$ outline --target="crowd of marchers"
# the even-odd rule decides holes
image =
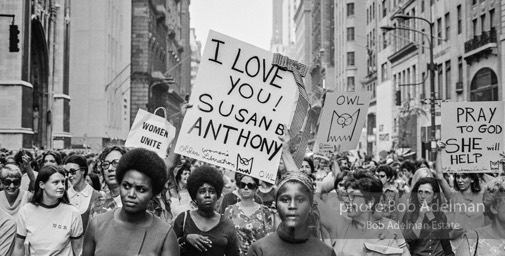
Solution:
[[[116,145],[107,147],[95,154],[69,151],[45,151],[41,153],[28,150],[0,151],[0,255],[213,255],[217,256],[254,255],[340,255],[344,256],[373,255],[505,255],[505,176],[494,174],[461,173],[453,174],[442,173],[440,152],[435,163],[420,160],[416,161],[393,154],[378,163],[369,157],[342,152],[328,155],[308,154],[299,168],[291,155],[288,138],[283,138],[282,160],[277,169],[277,178],[274,185],[246,175],[179,155],[169,150],[165,159],[146,149],[127,149]]]

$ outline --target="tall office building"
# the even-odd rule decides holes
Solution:
[[[70,47],[70,96],[72,100],[70,106],[70,126],[73,148],[85,148],[97,151],[110,144],[123,144],[128,134],[130,126],[130,89],[131,5],[131,1],[97,0],[82,1],[78,0],[72,0],[72,19]]]

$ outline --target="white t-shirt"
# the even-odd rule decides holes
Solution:
[[[86,186],[81,192],[77,192],[72,186],[68,189],[67,193],[71,204],[78,208],[80,212],[80,214],[82,214],[86,212],[89,206],[91,199],[93,191],[93,189],[90,185],[86,183]]]
[[[47,256],[51,255],[68,256],[73,256],[71,244],[71,239],[79,239],[83,234],[82,220],[78,209],[74,206],[62,203],[52,208],[48,208],[41,206],[35,206],[32,202],[22,207],[17,218],[17,235],[26,238],[25,242],[29,244],[30,255],[35,256]]]

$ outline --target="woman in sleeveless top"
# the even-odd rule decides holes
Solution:
[[[116,179],[119,184],[122,206],[97,216],[91,220],[85,235],[83,251],[83,256],[97,255],[105,255],[109,256],[120,255],[180,255],[176,237],[171,225],[162,221],[158,217],[147,211],[151,198],[159,194],[162,190],[167,179],[164,162],[155,152],[144,149],[138,148],[128,152],[121,157],[116,169]]]
[[[475,230],[469,230],[465,235],[457,250],[457,255],[466,256],[500,256],[505,255],[505,189],[505,176],[500,176],[490,181],[485,187],[483,195],[483,202],[485,209],[484,214],[491,219],[491,224]]]

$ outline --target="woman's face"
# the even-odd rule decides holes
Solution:
[[[80,184],[84,178],[84,173],[80,168],[78,164],[72,163],[66,163],[64,167],[67,174],[69,180],[72,185]]]
[[[280,218],[283,222],[286,227],[291,228],[299,228],[305,226],[308,217],[311,211],[311,207],[310,196],[304,188],[303,185],[297,182],[286,182],[279,190],[280,194],[278,196],[276,203],[277,210]]]
[[[182,174],[181,173],[181,178],[180,183],[185,186],[186,184],[187,186],[187,180],[191,172],[189,171],[191,170],[184,170]]]
[[[111,186],[112,185],[117,185],[116,175],[115,171],[118,163],[119,163],[119,160],[122,156],[121,152],[114,150],[107,155],[102,163],[101,162],[103,173],[104,179],[107,185]]]
[[[256,193],[257,189],[257,185],[256,184],[252,178],[248,176],[244,176],[238,184],[237,183],[239,193],[243,199],[252,199]]]
[[[353,189],[351,188],[347,188],[347,190],[343,193],[342,198],[344,203],[347,208],[347,214],[349,218],[356,219],[366,212],[370,210],[366,202],[365,198],[363,194],[360,190]]]
[[[1,179],[5,193],[9,195],[17,195],[20,189],[20,187],[21,179],[12,175],[8,175],[10,176],[4,177]],[[6,169],[4,169],[4,173],[3,175],[1,169],[0,172],[0,178],[2,178],[1,176],[4,175],[6,175],[7,173]]]
[[[470,176],[469,176],[466,174],[456,174],[455,177],[456,183],[460,191],[465,191],[470,188],[470,187],[473,182],[473,181]]]
[[[153,193],[151,180],[148,176],[143,173],[139,172],[135,170],[130,170],[126,172],[124,177],[120,185],[120,195],[124,210],[129,213],[138,213],[145,212],[150,201],[153,196]]]
[[[43,191],[43,195],[45,198],[54,199],[58,199],[63,197],[65,191],[65,187],[64,183],[65,181],[65,177],[61,174],[57,172],[52,175],[49,178],[45,183],[41,181],[39,184],[40,187]]]
[[[56,166],[57,166],[56,160],[55,159],[53,155],[52,155],[49,154],[44,157],[43,166],[49,165]]]
[[[301,171],[307,174],[311,174],[311,168],[308,162],[307,161],[303,161],[300,170]]]
[[[214,206],[218,198],[216,190],[213,186],[207,183],[204,183],[197,191],[195,200],[197,205],[200,210],[208,211],[212,211],[214,210]]]
[[[424,203],[425,203],[428,205],[430,205],[433,201],[434,196],[434,192],[432,187],[431,184],[422,184],[421,186],[420,184],[417,194],[418,200],[421,205]]]
[[[378,177],[383,185],[386,184],[388,179],[387,180],[387,176],[385,172],[381,171],[376,173],[377,179]]]

